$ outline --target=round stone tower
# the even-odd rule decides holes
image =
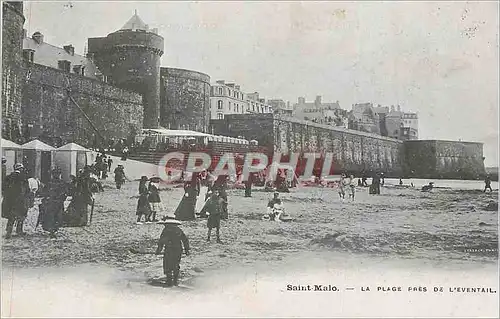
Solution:
[[[23,60],[23,27],[25,19],[23,15],[23,2],[3,2],[2,23],[3,26],[2,31],[2,90],[2,137],[21,143],[21,114],[22,88],[24,83]]]
[[[88,38],[88,54],[110,83],[123,88],[140,93],[143,97],[144,113],[143,128],[159,128],[160,104],[160,58],[163,54],[164,42],[163,37],[159,36],[156,29],[150,30],[135,12],[133,17],[119,30],[110,34],[104,38]]]

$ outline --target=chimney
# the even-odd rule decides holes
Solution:
[[[67,46],[63,46],[64,50],[69,54],[73,56],[74,56],[74,47],[71,45],[65,45]]]
[[[158,28],[153,28],[151,31],[152,33],[157,34],[158,34]]]
[[[43,38],[44,40],[43,34],[41,34],[41,33],[37,31],[38,32],[33,33],[32,38],[33,40],[39,44],[43,43]]]
[[[392,113],[393,112],[395,111],[394,105],[391,105],[390,109]]]
[[[305,104],[305,98],[303,97],[299,97],[298,99],[298,103],[301,104]]]
[[[401,109],[400,105],[397,105],[397,109],[399,113],[401,110]]]

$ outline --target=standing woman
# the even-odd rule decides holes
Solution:
[[[136,213],[137,217],[137,224],[142,224],[141,220],[141,216],[145,215],[144,216],[145,222],[147,222],[149,217],[150,217],[151,211],[150,205],[148,197],[149,193],[148,187],[146,185],[148,178],[147,176],[142,176],[139,185],[139,196]]]
[[[158,221],[156,217],[158,213],[162,211],[162,205],[160,196],[159,191],[159,186],[160,178],[158,177],[152,177],[150,180],[148,188],[149,193],[148,198],[150,205],[151,212],[148,216],[147,214],[146,223],[156,222]]]
[[[195,220],[195,210],[197,194],[198,194],[196,187],[196,180],[192,180],[184,183],[184,189],[185,193],[175,212],[176,219],[183,221]]]
[[[65,182],[61,178],[61,171],[58,167],[52,170],[52,177],[50,181],[46,186],[42,194],[43,199],[42,204],[42,226],[44,230],[49,232],[51,238],[56,238],[55,234],[63,223],[64,202],[67,196],[69,189]]]

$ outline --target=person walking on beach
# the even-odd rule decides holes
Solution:
[[[121,189],[121,186],[124,184],[125,180],[125,174],[123,165],[119,164],[115,170],[114,169],[116,187],[117,189]]]
[[[148,180],[148,176],[142,176],[140,181],[139,184],[139,197],[136,211],[137,219],[136,223],[138,224],[142,224],[141,219],[142,216],[144,216],[144,221],[147,222],[149,217],[151,213],[151,209],[148,197],[149,193],[150,193],[146,184]]]
[[[216,233],[217,243],[222,243],[220,239],[220,230],[221,212],[222,208],[223,200],[216,191],[211,196],[209,203],[207,204],[206,211],[209,215],[208,214],[207,226],[208,230],[207,235],[207,242],[211,241],[210,240],[211,232],[214,227],[216,229]]]
[[[179,226],[181,222],[175,219],[173,215],[168,215],[159,222],[159,224],[164,224],[164,228],[160,236],[156,253],[157,255],[161,254],[164,248],[163,259],[163,271],[167,281],[167,286],[170,287],[173,285],[178,286],[178,282],[180,271],[180,265],[183,249],[186,255],[188,255],[190,250],[188,238]]]
[[[111,172],[111,168],[113,161],[111,157],[112,156],[109,156],[107,162],[108,173],[109,172]]]
[[[245,197],[251,197],[251,193],[253,180],[253,173],[249,173],[247,180],[244,182],[245,186]]]
[[[349,186],[349,199],[350,197],[353,202],[355,198],[355,187],[354,176],[352,175],[350,175],[347,185]]]
[[[485,187],[483,192],[486,192],[487,189],[489,189],[491,193],[493,191],[491,185],[491,177],[488,175],[487,175],[484,182],[485,182]]]
[[[340,179],[338,183],[339,185],[339,195],[341,200],[345,199],[345,175],[346,174],[342,173]]]
[[[161,201],[159,188],[160,178],[158,177],[151,177],[148,187],[148,199],[150,207],[150,214],[147,215],[146,219],[146,223],[157,222],[157,214],[163,210],[163,207]]]
[[[4,197],[2,201],[2,217],[7,219],[6,234],[5,238],[11,238],[14,225],[16,223],[16,233],[21,236],[25,234],[23,231],[23,226],[25,218],[26,218],[29,206],[29,186],[27,176],[25,173],[23,164],[17,162],[14,166],[14,171],[5,178],[5,184],[2,184],[2,191]]]

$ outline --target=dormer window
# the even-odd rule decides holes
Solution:
[[[82,75],[82,76],[84,75],[84,71],[85,67],[81,65],[75,65],[74,67],[73,65],[73,70],[75,74]]]
[[[58,67],[59,69],[69,73],[71,68],[71,62],[66,60],[59,60],[58,63]]]
[[[24,49],[23,52],[23,57],[25,61],[32,63],[34,62],[34,55],[35,51],[31,49]]]

